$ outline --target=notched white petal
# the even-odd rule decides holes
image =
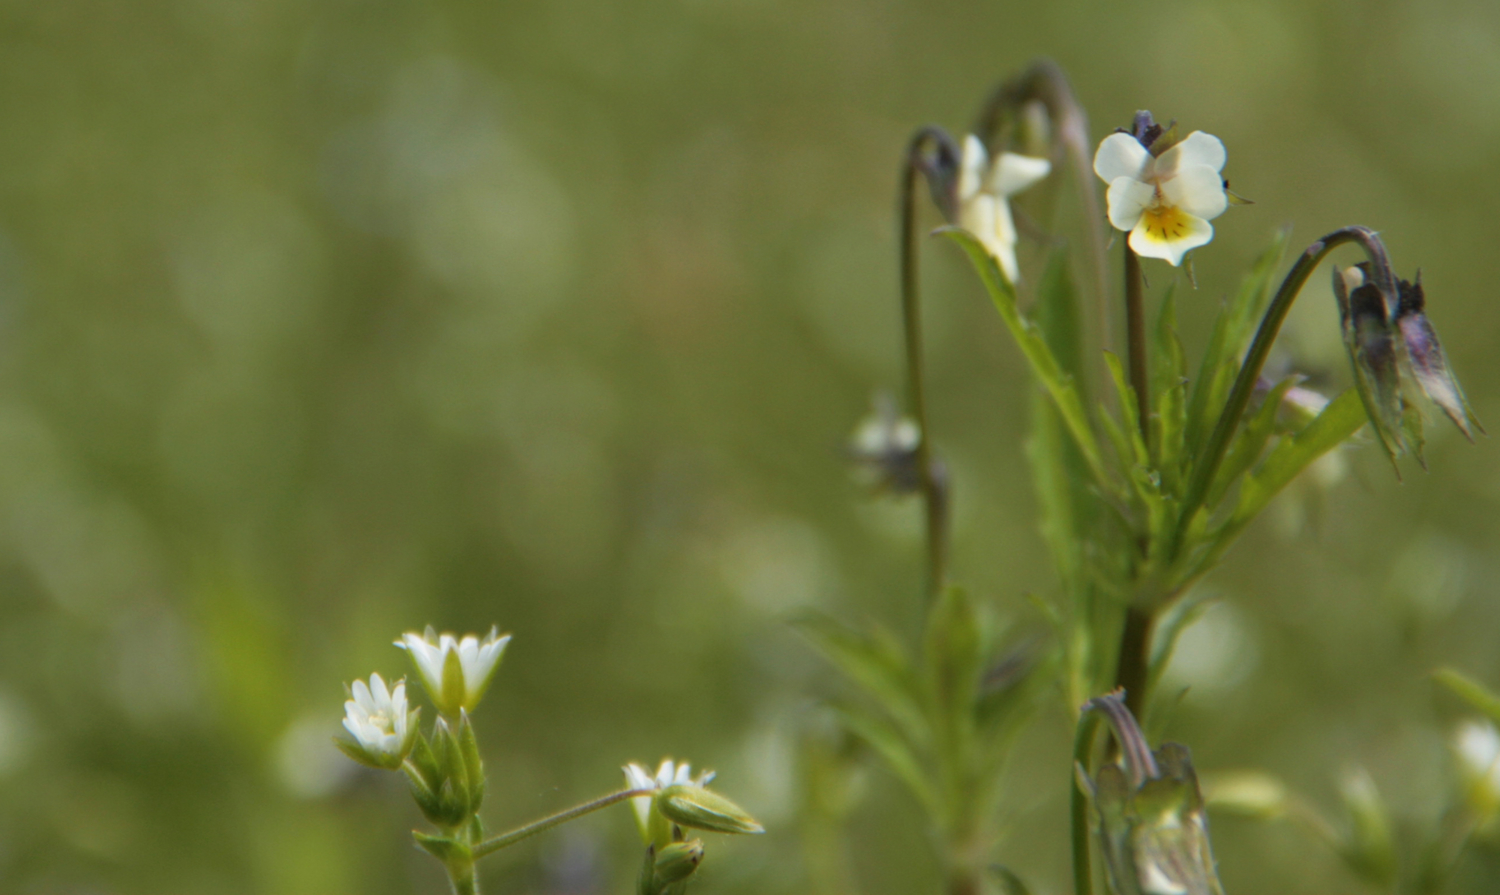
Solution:
[[[1118,178],[1125,177],[1139,180],[1152,160],[1150,154],[1138,140],[1129,134],[1116,133],[1104,138],[1096,152],[1094,163],[1095,173],[1106,182],[1113,184]]]

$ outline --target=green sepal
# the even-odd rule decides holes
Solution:
[[[685,827],[725,833],[748,834],[764,833],[764,829],[748,812],[727,798],[701,786],[689,784],[678,784],[664,788],[656,797],[656,806],[664,817]]]
[[[441,713],[452,716],[464,708],[466,690],[462,664],[457,650],[450,650],[446,654],[441,672],[440,694],[432,695]]]
[[[654,881],[654,874],[656,846],[652,844],[648,844],[644,852],[643,862],[637,876],[637,895],[660,895]]]
[[[413,831],[412,835],[416,843],[420,848],[446,864],[455,859],[461,860],[466,859],[472,860],[472,853],[468,843],[450,836],[427,834],[420,831]]]
[[[482,804],[485,791],[485,778],[482,761],[472,723],[466,710],[460,710],[460,717],[456,740],[463,766],[468,790],[467,795],[470,812],[477,812]]]

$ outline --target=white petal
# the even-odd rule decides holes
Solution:
[[[675,763],[670,759],[664,759],[658,768],[655,780],[659,787],[664,787],[672,785],[675,773]]]
[[[367,715],[378,710],[377,706],[367,685],[363,680],[356,680],[351,687],[353,700],[362,712]]]
[[[380,709],[389,708],[391,703],[390,694],[385,683],[378,673],[372,673],[370,680],[370,691],[375,705]]]
[[[1162,193],[1169,203],[1192,215],[1208,220],[1215,218],[1224,212],[1228,202],[1222,179],[1216,169],[1203,165],[1194,165],[1180,168],[1175,176],[1161,184]]]
[[[654,781],[648,772],[642,767],[634,763],[622,767],[627,780],[627,787],[631,789],[642,789],[654,787]]]
[[[966,136],[963,146],[960,164],[960,171],[957,189],[960,200],[970,197],[979,192],[988,163],[988,157],[983,145],[977,136],[971,134]]]
[[[363,743],[364,739],[361,734],[361,726],[351,717],[346,717],[343,721],[343,725],[348,732],[354,737],[356,741]]]
[[[1139,221],[1145,208],[1155,197],[1154,186],[1126,176],[1120,176],[1111,181],[1107,193],[1108,215],[1112,226],[1121,231],[1131,231]]]
[[[1010,196],[1023,190],[1049,175],[1051,169],[1050,162],[1046,159],[1006,152],[1001,154],[991,173],[989,181],[990,189],[1002,196]]]
[[[1130,246],[1140,256],[1166,260],[1174,266],[1179,266],[1186,252],[1210,242],[1214,233],[1212,225],[1203,219],[1184,213],[1181,217],[1182,230],[1180,234],[1167,239],[1159,238],[1148,231],[1146,217],[1132,230],[1129,239]]]
[[[973,197],[960,207],[960,225],[978,238],[992,254],[996,253],[996,242],[999,226],[998,207],[1003,201],[985,192]]]
[[[1194,165],[1204,165],[1216,172],[1221,171],[1226,162],[1226,151],[1221,141],[1216,137],[1200,131],[1193,131],[1182,141],[1161,155],[1157,160],[1157,170],[1164,176],[1170,176],[1172,172]]]
[[[1149,153],[1131,134],[1115,133],[1105,138],[1101,143],[1096,153],[1094,164],[1095,173],[1107,183],[1113,184],[1120,176],[1140,180],[1152,158]]]

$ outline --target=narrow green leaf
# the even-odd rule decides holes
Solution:
[[[940,595],[929,611],[924,650],[929,675],[940,704],[951,714],[970,714],[975,702],[983,657],[983,650],[976,607],[965,589],[951,584]]]
[[[1154,458],[1152,463],[1161,474],[1163,493],[1179,496],[1185,477],[1183,468],[1186,441],[1187,392],[1186,363],[1177,330],[1174,283],[1164,296],[1152,340],[1152,405],[1154,416],[1152,422]]]
[[[1062,432],[1062,423],[1055,408],[1044,396],[1036,395],[1033,401],[1031,434],[1025,446],[1040,515],[1040,532],[1049,549],[1064,590],[1070,592],[1081,582],[1083,561],[1077,488],[1079,481],[1086,480],[1086,468],[1076,469],[1075,462],[1081,466],[1081,458],[1073,444]]]
[[[1270,247],[1258,258],[1245,278],[1232,302],[1221,310],[1192,387],[1187,413],[1186,441],[1190,458],[1201,456],[1237,374],[1245,351],[1268,301],[1273,277],[1288,240],[1289,230],[1282,230]]]
[[[1098,484],[1107,490],[1111,483],[1103,464],[1102,456],[1074,381],[1064,371],[1038,327],[1020,313],[1014,289],[982,244],[971,234],[959,228],[945,226],[938,231],[955,240],[967,253],[994,305],[1038,380],[1053,400]]]
[[[1084,334],[1076,291],[1069,270],[1068,252],[1063,248],[1052,253],[1036,285],[1035,319],[1062,371],[1071,378],[1085,407],[1088,403],[1087,384],[1084,362]]]
[[[1340,394],[1310,423],[1295,435],[1282,438],[1261,466],[1244,483],[1234,517],[1236,521],[1244,522],[1258,514],[1274,496],[1300,472],[1317,459],[1349,438],[1368,421],[1364,406],[1357,392],[1351,389]]]

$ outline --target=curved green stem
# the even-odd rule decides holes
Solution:
[[[900,279],[908,384],[908,400],[918,428],[918,438],[914,458],[925,508],[929,565],[929,597],[936,597],[946,583],[948,552],[948,494],[946,472],[932,454],[926,402],[920,310],[916,210],[916,191],[918,174],[935,175],[945,165],[957,166],[958,149],[951,137],[940,128],[929,126],[918,130],[909,143],[902,169],[900,192]],[[950,184],[935,176],[932,181],[934,198],[948,220],[956,220],[956,197]],[[933,148],[938,155],[938,167],[929,159],[928,150]]]
[[[1195,467],[1187,489],[1167,556],[1176,561],[1188,528],[1204,502],[1235,431],[1249,403],[1258,377],[1288,312],[1311,273],[1327,254],[1339,246],[1353,242],[1359,243],[1371,262],[1372,284],[1382,293],[1388,308],[1395,308],[1397,301],[1396,281],[1384,246],[1375,232],[1365,227],[1344,227],[1325,236],[1307,248],[1290,270],[1267,309],[1208,442],[1206,451]]]
[[[473,847],[473,858],[477,859],[581,816],[617,803],[629,798],[652,795],[657,791],[653,788],[622,790],[574,807],[505,833],[493,837]]]

